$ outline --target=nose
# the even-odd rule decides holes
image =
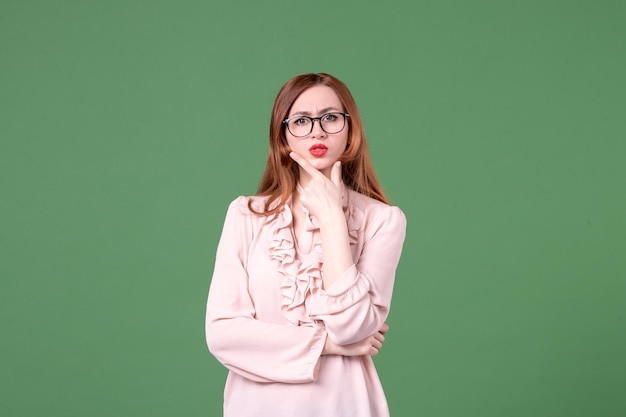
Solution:
[[[324,137],[326,136],[326,132],[322,129],[321,124],[321,120],[319,119],[315,119],[313,120],[312,121],[312,130],[310,134],[310,136],[315,138]]]

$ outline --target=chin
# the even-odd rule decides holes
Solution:
[[[319,159],[315,159],[313,160],[309,160],[309,161],[313,167],[320,171],[323,171],[331,168],[334,162],[334,161],[330,162],[327,160],[323,161]]]

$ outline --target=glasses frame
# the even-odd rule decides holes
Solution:
[[[340,112],[330,112],[322,115],[318,117],[312,117],[301,115],[297,115],[286,119],[282,122],[287,128],[291,135],[297,138],[303,138],[308,136],[312,132],[314,125],[315,121],[317,120],[321,129],[328,134],[335,134],[339,133],[345,129],[347,118],[351,117],[348,113]],[[323,128],[322,119],[326,116],[335,114],[344,116],[344,122],[343,126],[339,131],[331,133],[327,131]],[[304,135],[296,135],[290,130],[289,126],[289,122],[298,118],[305,118],[310,120],[311,124],[310,129],[308,133]]]

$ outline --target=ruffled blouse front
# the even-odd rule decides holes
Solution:
[[[307,323],[315,322],[306,311],[305,300],[309,294],[316,294],[322,287],[322,270],[323,254],[321,244],[312,244],[313,234],[319,229],[318,220],[305,209],[305,223],[303,233],[298,240],[298,245],[293,232],[293,216],[290,201],[276,215],[268,217],[263,226],[273,231],[269,245],[269,256],[281,277],[280,285],[282,297],[281,310],[290,324],[298,326]],[[351,248],[358,243],[358,234],[363,222],[363,214],[361,210],[349,204],[349,193],[343,188],[343,208],[346,218]]]

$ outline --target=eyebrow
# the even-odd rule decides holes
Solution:
[[[321,109],[320,112],[321,115],[325,114],[331,111],[339,112],[343,111],[339,109],[334,107],[326,107],[328,108]],[[301,115],[310,116],[313,114],[307,111],[297,111],[290,115],[290,117],[291,117],[295,115]]]

